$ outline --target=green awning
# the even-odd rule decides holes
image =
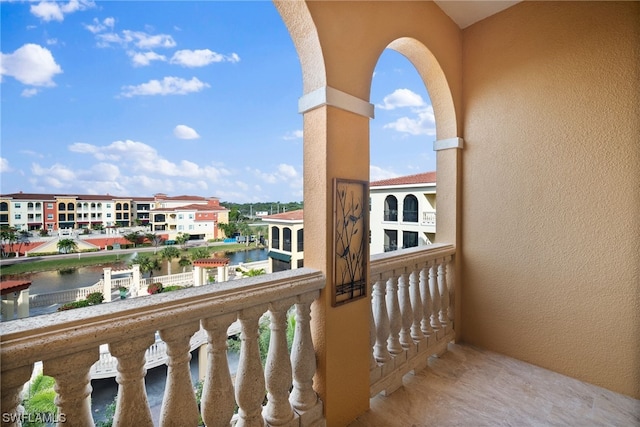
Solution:
[[[289,255],[273,251],[269,251],[267,255],[271,258],[285,262],[290,262],[291,258],[291,256]]]

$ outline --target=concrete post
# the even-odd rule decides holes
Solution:
[[[112,269],[109,267],[103,269],[103,290],[104,302],[111,302],[112,300],[111,283],[111,275]]]
[[[18,303],[17,318],[24,318],[29,317],[29,290],[28,288],[21,291],[18,296]]]

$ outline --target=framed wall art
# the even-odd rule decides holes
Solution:
[[[353,301],[366,296],[368,273],[368,248],[369,244],[367,219],[369,202],[368,183],[364,181],[334,179],[334,193],[333,266],[334,274],[332,288],[332,305],[335,306]]]

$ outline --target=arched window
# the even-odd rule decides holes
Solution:
[[[33,202],[28,202],[27,206],[29,209],[33,209],[34,205]]]
[[[403,205],[403,222],[418,222],[418,202],[417,198],[413,195],[407,195],[404,200]]]
[[[397,210],[398,206],[397,197],[390,195],[386,197],[384,204],[384,221],[397,221],[397,215],[398,211]]]
[[[92,202],[91,204],[91,208],[95,208],[96,206],[96,204]]]
[[[274,249],[279,249],[280,247],[280,232],[278,227],[272,226],[271,231],[272,240],[271,243],[271,248]]]
[[[287,227],[286,226],[283,230],[283,250],[289,252],[291,252],[291,238],[292,232],[291,234],[291,229]]]
[[[116,205],[115,209],[118,210],[122,210],[122,206],[121,203],[116,203]]]
[[[66,205],[64,203],[60,203],[58,207],[58,210],[61,211],[65,211],[66,209]]]
[[[35,209],[39,209],[41,208],[41,204],[40,202],[36,202],[35,207],[37,208]]]
[[[129,205],[128,203],[124,203],[123,206],[123,210],[129,210]]]
[[[67,206],[67,210],[72,211],[74,210],[74,204],[72,203],[68,203]]]
[[[301,229],[297,231],[297,251],[299,252],[303,252],[304,242],[304,234],[303,229]]]
[[[3,211],[8,211],[8,203],[4,202],[1,202],[0,205],[0,210]]]
[[[77,204],[77,208],[81,208],[82,207],[82,203],[78,202]]]

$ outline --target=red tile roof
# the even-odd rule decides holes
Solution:
[[[369,183],[371,187],[379,186],[400,185],[425,184],[424,183],[436,183],[436,171],[422,173],[399,177],[376,181]]]
[[[21,291],[28,288],[32,282],[25,280],[9,280],[5,281],[0,281],[0,293],[3,295],[8,294],[14,292]]]
[[[276,214],[262,217],[263,220],[289,220],[287,221],[303,220],[303,209],[299,209],[301,210],[297,210]]]

